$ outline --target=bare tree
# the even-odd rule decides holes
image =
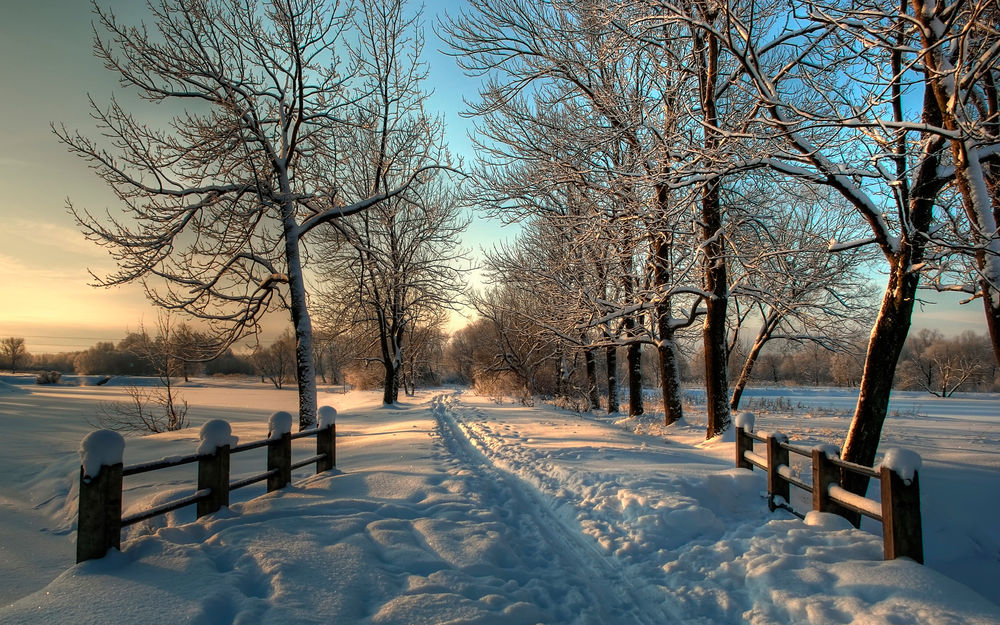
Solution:
[[[460,211],[452,180],[446,179],[443,171],[427,171],[430,164],[448,161],[441,120],[430,116],[424,109],[427,68],[419,59],[424,45],[420,12],[407,16],[404,1],[362,0],[358,32],[362,35],[355,61],[367,81],[365,90],[369,95],[357,103],[361,123],[343,138],[344,149],[359,156],[339,166],[338,173],[346,189],[357,195],[387,194],[419,175],[422,182],[361,213],[338,221],[332,244],[323,248],[322,274],[328,322],[341,329],[345,323],[370,330],[365,342],[371,341],[384,370],[383,403],[397,402],[401,367],[406,358],[405,342],[415,329],[418,318],[451,307],[463,285],[458,265],[462,258],[458,237],[467,224]]]
[[[287,331],[267,347],[259,346],[251,353],[251,360],[262,379],[270,380],[276,389],[281,389],[296,372],[295,363],[295,343],[294,336]]]
[[[260,5],[248,2],[157,0],[150,5],[155,28],[125,26],[110,12],[94,4],[99,28],[93,51],[120,79],[121,84],[149,102],[189,107],[164,125],[147,125],[113,98],[105,109],[93,103],[93,113],[104,142],[58,127],[54,131],[71,151],[84,159],[122,200],[122,216],[97,216],[70,205],[87,237],[108,249],[119,264],[116,272],[94,280],[104,287],[139,280],[154,303],[169,310],[180,310],[214,323],[220,350],[244,334],[257,331],[262,314],[277,305],[289,309],[295,333],[300,428],[315,423],[316,393],[311,322],[307,305],[302,240],[317,227],[360,212],[405,190],[436,163],[428,162],[392,187],[369,189],[362,195],[351,195],[336,177],[336,165],[346,159],[340,141],[348,128],[363,122],[365,111],[352,106],[366,94],[356,82],[358,68],[339,59],[352,38],[343,36],[352,23],[349,7],[322,0],[272,0]]]
[[[951,147],[954,184],[960,196],[966,219],[968,249],[975,258],[976,278],[971,293],[983,299],[987,323],[993,342],[994,359],[1000,364],[1000,195],[1000,164],[996,155],[1000,150],[1000,47],[1000,10],[994,0],[958,0],[934,2],[913,0],[912,23],[918,25],[912,38],[919,39],[917,58],[924,72],[926,98],[932,98],[941,136],[947,139]]]
[[[4,357],[8,367],[12,373],[17,373],[17,368],[21,361],[26,359],[28,355],[25,346],[25,341],[23,337],[5,337],[0,342],[0,353]]]
[[[872,245],[884,255],[889,279],[870,338],[855,415],[843,448],[844,458],[869,466],[875,459],[896,365],[907,334],[921,274],[957,249],[941,240],[942,224],[934,223],[961,166],[946,150],[957,139],[978,150],[977,165],[996,150],[997,141],[987,133],[973,146],[950,125],[948,108],[935,82],[951,70],[933,65],[938,43],[923,30],[942,30],[936,25],[923,29],[912,5],[887,3],[787,2],[736,4],[704,0],[700,11],[658,0],[639,0],[637,4],[647,9],[646,24],[682,24],[719,45],[719,52],[732,69],[720,76],[713,93],[740,91],[755,101],[738,135],[751,149],[740,159],[716,159],[717,166],[730,170],[766,166],[787,177],[829,187],[842,196],[868,231],[864,238],[832,242],[831,253]],[[978,246],[989,258],[996,229],[987,227],[982,202],[977,203]],[[998,48],[987,46],[979,57],[988,63],[967,76],[986,82]],[[846,484],[852,490],[863,493],[867,479]],[[950,12],[973,4],[958,2],[944,4]],[[948,15],[964,22],[970,15],[960,10]],[[954,36],[954,22],[943,28]]]
[[[988,362],[978,344],[983,339],[970,332],[948,340],[936,330],[923,329],[908,340],[902,357],[901,370],[904,384],[922,389],[937,397],[950,397],[959,390],[980,380],[988,370]]]
[[[748,191],[758,195],[768,193],[770,198],[753,200],[766,208],[757,216],[738,225],[730,237],[733,247],[742,251],[734,256],[732,285],[733,305],[730,316],[729,358],[735,372],[730,405],[733,412],[738,409],[742,393],[751,378],[754,366],[764,347],[773,341],[816,344],[826,349],[835,350],[848,347],[860,328],[871,324],[873,294],[867,272],[870,256],[863,247],[831,255],[827,249],[830,240],[852,240],[857,230],[846,207],[837,202],[838,196],[799,185],[794,194],[787,183],[784,190],[765,190],[755,184]],[[761,323],[748,349],[737,355],[736,347],[751,320]]]
[[[130,384],[125,388],[130,400],[123,402],[114,402],[101,404],[95,426],[127,432],[155,433],[180,430],[188,426],[187,413],[189,404],[179,396],[172,377],[182,373],[182,366],[176,354],[181,352],[183,340],[179,340],[176,329],[169,313],[163,313],[157,319],[157,335],[151,337],[140,323],[139,331],[131,333],[125,348],[154,370],[158,382],[153,388],[146,388],[136,384]]]

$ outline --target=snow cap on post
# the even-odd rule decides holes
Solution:
[[[111,430],[104,429],[91,432],[83,438],[79,450],[80,458],[84,471],[85,477],[94,477],[99,473],[101,466],[112,466],[123,462],[123,457],[125,445],[125,441],[121,434]]]
[[[291,414],[285,411],[279,411],[272,414],[268,420],[268,439],[273,440],[278,439],[285,435],[290,433],[292,428],[292,418]]]
[[[831,444],[818,444],[813,447],[813,449],[817,449],[824,453],[827,458],[834,459],[840,459],[840,448],[835,445]]]
[[[890,448],[886,452],[880,466],[891,470],[902,478],[906,485],[911,484],[915,473],[918,472],[922,464],[922,460],[920,455],[910,450],[899,448]]]
[[[321,406],[318,410],[319,422],[318,426],[321,428],[325,428],[335,424],[337,412],[332,406]]]
[[[231,427],[229,423],[220,419],[207,421],[200,430],[199,437],[200,442],[197,451],[198,454],[214,453],[216,448],[228,445],[232,448],[239,439],[231,434]]]
[[[755,416],[753,412],[745,411],[737,415],[734,422],[735,427],[739,427],[749,432],[753,432],[755,425]]]

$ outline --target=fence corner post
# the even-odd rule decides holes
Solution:
[[[230,448],[229,444],[216,447],[214,453],[200,457],[198,461],[198,490],[209,489],[208,495],[197,502],[197,518],[219,511],[221,507],[229,505]]]
[[[768,434],[765,440],[766,444],[767,462],[768,507],[773,512],[779,505],[774,502],[776,498],[781,497],[786,507],[790,502],[790,490],[788,481],[779,474],[779,466],[789,466],[789,451],[780,445],[788,442],[787,436],[781,433]]]
[[[276,470],[276,473],[269,475],[267,479],[267,492],[271,492],[282,488],[291,482],[291,435],[288,431],[278,437],[270,439],[267,446],[267,468],[268,472]]]
[[[80,469],[79,503],[77,533],[77,563],[105,556],[110,548],[120,549],[122,502],[123,464],[117,463],[113,465],[102,465],[95,476],[88,476],[84,467]]]
[[[914,471],[909,483],[901,476],[889,467],[882,465],[880,478],[884,553],[884,559],[889,560],[901,557],[907,557],[924,564],[918,471]]]
[[[753,470],[753,465],[746,459],[745,454],[748,451],[752,451],[753,447],[753,439],[748,436],[742,426],[736,426],[735,430],[736,446],[736,467]]]

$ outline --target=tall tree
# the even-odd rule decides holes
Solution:
[[[425,111],[427,66],[418,60],[423,52],[423,28],[420,11],[408,16],[404,1],[361,0],[358,31],[361,35],[355,60],[365,80],[365,96],[358,103],[359,123],[343,139],[344,150],[357,156],[338,165],[337,171],[345,189],[356,195],[386,194],[420,174],[421,183],[364,212],[338,221],[323,251],[321,265],[328,325],[335,331],[344,329],[346,323],[355,326],[355,336],[372,345],[383,368],[383,403],[397,402],[401,368],[405,357],[405,341],[412,336],[418,319],[452,307],[463,284],[457,264],[463,259],[458,239],[468,222],[461,217],[454,180],[446,177],[442,170],[427,171],[429,166],[449,161],[441,120]]]
[[[149,4],[155,28],[125,26],[109,11],[95,4],[98,26],[93,52],[141,99],[186,108],[165,124],[148,124],[113,98],[106,108],[91,104],[103,142],[57,127],[54,131],[70,150],[86,160],[122,201],[122,216],[100,216],[69,206],[88,238],[107,248],[118,263],[117,272],[94,279],[101,287],[140,281],[155,304],[214,322],[220,350],[248,332],[256,332],[261,316],[277,305],[289,310],[295,335],[300,428],[316,423],[316,392],[311,323],[307,302],[302,241],[317,227],[360,212],[407,189],[427,169],[419,169],[392,188],[381,187],[352,197],[334,174],[337,163],[356,156],[342,152],[340,138],[365,114],[351,105],[364,96],[357,65],[344,65],[339,56],[353,39],[342,35],[352,25],[349,8],[322,0],[273,0],[265,2],[158,0]]]

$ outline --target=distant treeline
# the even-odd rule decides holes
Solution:
[[[421,385],[448,383],[476,386],[485,393],[517,394],[523,377],[531,378],[541,394],[558,394],[560,384],[582,388],[584,363],[581,358],[520,360],[525,370],[518,377],[498,367],[492,327],[480,321],[466,326],[451,336],[437,335],[413,375]],[[909,337],[893,385],[900,390],[923,390],[943,397],[959,391],[1000,391],[1000,371],[992,358],[989,336],[970,332],[947,338],[937,331],[924,329]],[[84,375],[158,375],[156,361],[149,347],[158,341],[140,333],[131,333],[118,343],[100,342],[83,351],[30,355],[23,340],[11,337],[0,340],[0,367],[9,371],[54,371]],[[861,336],[852,344],[832,350],[815,343],[799,344],[787,342],[765,350],[759,357],[751,384],[762,386],[802,385],[854,387],[860,382],[865,343]],[[184,345],[191,339],[185,331],[176,332],[170,350],[176,360],[171,375],[182,377],[205,375],[255,375],[279,388],[294,380],[294,338],[288,332],[270,344],[243,353],[228,349],[212,360],[183,359],[177,355],[185,353]],[[325,384],[349,383],[356,388],[377,388],[380,380],[378,368],[366,366],[372,360],[336,340],[320,341],[318,347],[317,373]],[[703,365],[700,349],[681,350],[682,379],[697,384]],[[655,350],[643,349],[642,368],[650,385],[658,384]],[[604,376],[604,361],[597,364]],[[742,360],[731,358],[734,368]],[[734,352],[747,348],[737,344]],[[619,371],[619,378],[624,380],[625,372]]]

